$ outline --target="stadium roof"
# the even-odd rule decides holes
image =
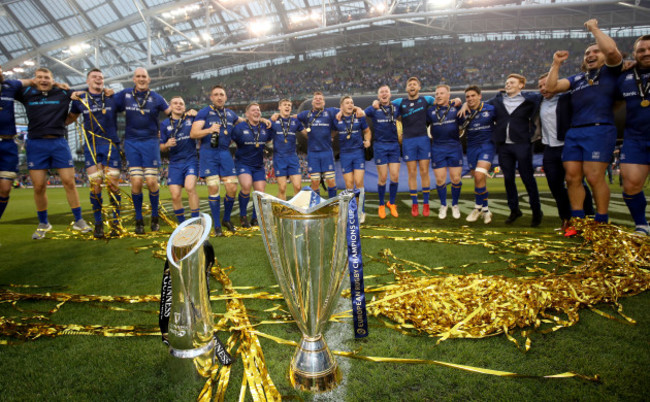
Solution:
[[[130,80],[132,71],[140,65],[148,68],[152,76],[170,82],[211,70],[263,60],[304,56],[313,51],[366,44],[399,42],[407,39],[481,36],[496,32],[519,34],[551,35],[583,30],[582,23],[589,18],[599,18],[600,26],[614,33],[626,30],[628,35],[647,33],[650,26],[650,0],[611,1],[607,0],[572,1],[554,0],[522,1],[500,0],[366,0],[362,1],[346,0],[179,0],[2,0],[0,4],[0,63],[4,71],[19,77],[30,76],[36,65],[49,67],[58,79],[74,85],[82,83],[88,70],[98,66],[112,82]]]

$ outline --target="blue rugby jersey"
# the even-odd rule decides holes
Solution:
[[[232,134],[235,124],[240,117],[233,111],[227,108],[221,109],[217,109],[209,106],[200,110],[194,120],[194,122],[203,121],[204,125],[202,129],[206,129],[215,124],[221,124],[221,126],[219,134],[218,149],[224,150],[228,150],[232,139]],[[201,151],[212,149],[211,146],[211,135],[207,135],[200,139],[200,147]],[[226,124],[222,124],[225,119]]]
[[[308,110],[300,112],[297,116],[298,120],[302,123],[305,128],[311,130],[308,134],[308,152],[332,151],[331,140],[331,125],[334,120],[336,115],[340,110],[337,108],[325,108],[324,110],[315,112]]]
[[[126,126],[125,131],[125,140],[141,140],[157,138],[159,130],[159,113],[167,110],[169,106],[165,99],[160,95],[153,91],[136,91],[132,88],[126,88],[114,96],[116,108],[120,111],[125,111]]]
[[[232,139],[237,145],[237,150],[234,157],[236,161],[250,167],[263,167],[263,151],[266,142],[272,139],[272,131],[267,129],[265,124],[261,122],[254,126],[245,121],[236,125],[233,131]]]
[[[340,152],[348,152],[363,149],[363,131],[368,128],[368,126],[365,118],[357,118],[354,114],[351,116],[342,116],[341,121],[334,119],[332,123],[331,129],[338,132],[339,143],[340,147]],[[348,135],[351,137],[348,139]]]
[[[374,139],[375,142],[390,143],[394,143],[398,142],[398,137],[397,128],[395,124],[395,121],[399,115],[398,108],[391,104],[375,109],[371,106],[370,106],[364,110],[367,117],[371,118],[373,123]],[[391,114],[391,108],[392,110],[392,117]]]
[[[614,124],[614,116],[612,108],[614,102],[618,78],[621,72],[622,62],[619,66],[611,67],[604,65],[599,69],[590,71],[587,73],[583,72],[569,77],[572,106],[572,117],[571,124],[573,127],[601,123]],[[590,78],[594,81],[592,86],[588,82]]]
[[[285,119],[286,118],[279,117],[276,121],[272,123],[271,132],[273,143],[274,154],[276,157],[291,156],[296,155],[296,148],[297,132],[301,132],[304,128],[300,121],[295,118],[290,117]]]
[[[98,135],[109,139],[117,145],[120,141],[117,132],[117,110],[115,103],[114,96],[105,96],[105,94],[91,94],[88,92],[80,97],[84,100],[90,108],[86,107],[82,101],[72,101],[70,111],[70,113],[83,115],[83,123],[84,129],[88,132],[92,132]],[[90,115],[92,112],[92,118]]]
[[[399,98],[392,101],[393,104],[398,108],[398,112],[402,122],[403,130],[403,138],[412,138],[426,136],[427,134],[426,126],[427,112],[428,107],[434,104],[435,98],[428,96],[419,96],[417,99],[411,100],[407,98]]]
[[[71,101],[69,91],[54,87],[48,91],[41,91],[31,86],[25,88],[18,93],[17,99],[24,104],[29,122],[28,123],[28,139],[35,139],[42,138],[45,136],[56,136],[63,137],[67,132],[65,121],[68,114],[68,108]]]
[[[433,144],[441,145],[446,144],[454,144],[460,142],[459,133],[459,126],[457,118],[458,108],[451,106],[432,106],[427,111],[427,123],[431,123],[431,132],[433,139]]]
[[[495,111],[494,106],[490,105],[491,104],[481,102],[481,104],[478,111],[467,126],[465,136],[466,134],[467,145],[473,145],[480,144],[491,141],[495,120]],[[471,117],[474,111],[470,110],[468,115],[460,119],[461,127],[465,121]]]
[[[189,138],[194,117],[187,117],[175,120],[171,118],[165,119],[162,124],[160,132],[160,143],[164,144],[172,137],[176,139],[177,145],[169,148],[169,159],[170,163],[177,163],[197,160],[196,140]]]
[[[0,106],[3,110],[0,110],[0,135],[4,136],[16,134],[14,107],[14,100],[22,87],[21,81],[15,80],[4,80],[1,85],[0,102]]]
[[[643,85],[645,96],[642,100],[635,76],[634,70],[630,70],[623,72],[618,81],[619,95],[626,101],[626,118],[624,136],[625,139],[631,139],[650,140],[650,105],[645,107],[640,105],[643,99],[650,101],[650,69],[636,69],[638,76],[641,80],[641,85]]]

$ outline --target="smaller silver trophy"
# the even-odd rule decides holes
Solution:
[[[254,203],[260,224],[260,229],[269,260],[288,307],[302,334],[302,338],[290,364],[290,380],[294,388],[307,391],[322,392],[335,388],[341,380],[340,370],[322,335],[324,329],[339,299],[342,281],[346,272],[347,245],[346,240],[346,222],[352,194],[343,194],[325,201],[310,189],[304,189],[288,202],[261,192],[253,192]]]
[[[179,358],[192,359],[199,374],[206,376],[214,363],[215,354],[223,364],[230,364],[230,357],[214,334],[215,330],[209,295],[207,271],[214,258],[212,249],[207,241],[212,224],[211,216],[202,213],[200,217],[187,220],[177,227],[170,237],[167,246],[167,262],[163,282],[161,300],[161,329],[164,341],[168,344],[171,355]]]

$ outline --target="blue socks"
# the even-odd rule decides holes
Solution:
[[[379,185],[378,183],[378,188],[379,204],[380,206],[385,205],[385,199],[386,185]]]
[[[48,222],[48,213],[47,209],[42,211],[37,211],[37,212],[39,223],[47,224]]]
[[[151,208],[151,216],[154,217],[158,217],[159,215],[158,211],[159,203],[159,190],[158,190],[154,192],[149,191],[149,197]]]
[[[184,212],[185,212],[184,208],[182,208],[174,210],[174,213],[176,217],[179,224],[183,222],[185,219]]]
[[[418,205],[417,192],[417,190],[410,190],[410,196],[412,201],[412,205]]]
[[[391,182],[389,188],[389,202],[393,205],[395,205],[397,192],[398,188],[398,183],[395,183]]]
[[[72,208],[72,212],[74,217],[75,222],[83,218],[82,217],[81,207],[75,207],[77,208]]]
[[[91,191],[90,194],[90,202],[92,207],[94,219],[95,223],[98,224],[102,223],[103,219],[102,218],[102,206],[103,202],[102,193],[96,194]]]
[[[247,215],[247,206],[250,199],[250,194],[245,194],[240,191],[239,194],[238,200],[239,200],[240,213],[240,217],[243,217]]]
[[[227,195],[225,196],[224,207],[224,216],[223,220],[226,221],[230,221],[230,219],[234,205],[234,201],[235,201],[234,197],[231,197]]]
[[[446,206],[447,204],[447,186],[448,185],[445,184],[438,186],[435,186],[442,206]]]
[[[454,183],[452,181],[451,185],[452,189],[451,194],[452,192],[452,205],[457,205],[459,201],[460,193],[461,195],[462,182]]]
[[[220,212],[220,197],[217,193],[217,195],[209,195],[208,200],[211,213],[213,221],[214,228],[221,227]],[[226,198],[226,204],[227,202],[227,196]]]
[[[648,225],[645,213],[647,202],[643,191],[642,191],[634,195],[630,195],[623,192],[623,197],[632,217],[634,221],[637,226],[641,225],[642,226]]]
[[[113,209],[113,214],[114,222],[117,226],[120,215],[121,196],[119,192],[115,192],[117,193],[109,193],[110,197],[110,201]]]
[[[571,212],[571,216],[574,218],[586,219],[585,218],[585,214],[584,210],[572,210]]]
[[[609,218],[608,214],[602,214],[596,213],[595,218],[594,216],[594,221],[602,223],[607,223],[609,222]]]
[[[135,218],[138,222],[139,221],[143,220],[142,210],[143,200],[143,195],[142,193],[136,194],[137,193],[132,193],[132,199],[134,207],[135,213]]]
[[[328,187],[327,192],[328,190],[328,198],[336,197],[337,193],[337,187],[335,186],[333,187]]]
[[[191,217],[199,217],[200,215],[200,209],[196,208],[198,209],[192,209],[191,212]]]
[[[8,204],[9,198],[10,197],[0,197],[0,218],[1,218]]]
[[[429,204],[430,187],[424,187],[422,188],[423,198],[423,204]]]

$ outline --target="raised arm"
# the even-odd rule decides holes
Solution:
[[[622,56],[613,39],[601,31],[598,26],[598,21],[595,19],[591,19],[584,23],[585,28],[591,32],[595,39],[601,52],[605,55],[605,63],[609,66],[618,66],[622,61]]]
[[[546,86],[546,91],[554,93],[564,92],[570,89],[570,82],[567,78],[560,79],[558,78],[559,74],[559,69],[562,63],[567,60],[569,55],[568,51],[564,50],[559,50],[554,53],[553,60],[547,77]]]

